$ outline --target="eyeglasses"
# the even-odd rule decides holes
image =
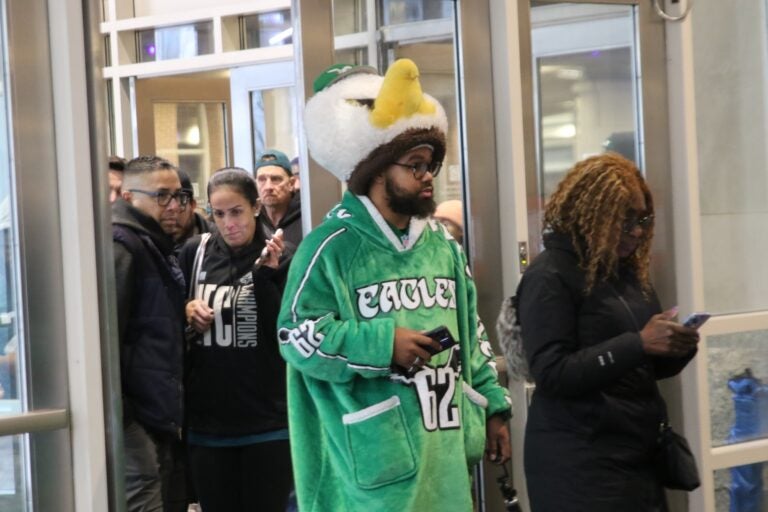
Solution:
[[[148,191],[137,189],[129,189],[129,192],[144,194],[154,198],[159,206],[164,207],[169,205],[172,199],[176,199],[180,206],[186,206],[191,198],[187,192],[181,190],[174,193],[167,191]]]
[[[652,225],[654,220],[654,214],[649,214],[639,218],[635,217],[631,217],[625,220],[623,224],[622,231],[625,233],[631,233],[637,225],[643,229],[646,229]]]
[[[421,162],[414,164],[408,164],[397,162],[392,162],[391,165],[396,165],[411,170],[415,179],[420,181],[424,176],[429,171],[434,179],[439,173],[443,162],[433,162],[429,163],[425,162]]]

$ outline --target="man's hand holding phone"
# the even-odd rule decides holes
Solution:
[[[273,268],[278,268],[280,257],[282,256],[284,249],[283,230],[280,228],[275,231],[273,236],[266,241],[265,246],[255,264],[256,268],[262,265]]]
[[[412,375],[426,363],[430,361],[432,356],[457,344],[447,327],[442,326],[430,331],[422,332],[400,327],[396,327],[392,361],[394,365],[404,371],[406,375]]]

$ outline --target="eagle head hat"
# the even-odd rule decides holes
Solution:
[[[347,182],[352,193],[363,195],[367,193],[373,179],[406,152],[413,148],[426,145],[432,147],[432,161],[441,162],[445,156],[447,117],[443,108],[436,99],[422,91],[419,79],[419,70],[411,59],[399,59],[392,64],[383,78],[373,67],[336,64],[326,69],[313,83],[314,95],[307,101],[304,114],[309,153],[318,163],[338,178]]]

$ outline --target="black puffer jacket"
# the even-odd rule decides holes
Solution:
[[[662,311],[655,293],[645,296],[637,280],[629,271],[610,282],[598,283],[588,296],[584,296],[585,273],[567,236],[551,233],[545,240],[546,249],[525,272],[517,292],[519,316],[527,359],[536,384],[526,428],[525,455],[526,476],[533,511],[650,511],[662,498],[651,465],[662,408],[656,389],[656,380],[676,375],[696,353],[683,358],[648,357],[644,352],[639,332],[653,315]]]
[[[193,237],[182,249],[180,263],[187,281],[199,290],[198,296],[217,312],[210,329],[205,334],[195,334],[189,346],[187,374],[187,426],[194,432],[227,436],[254,434],[287,428],[285,365],[279,354],[276,327],[286,269],[274,270],[267,267],[253,268],[265,244],[265,240],[258,225],[253,241],[235,254],[227,245],[219,233],[213,233],[207,243],[197,283],[192,282],[193,263],[202,237]]]
[[[173,252],[173,243],[155,220],[120,199],[113,204],[112,215],[116,285],[118,304],[118,320],[124,419],[126,424],[135,419],[148,428],[180,435],[183,415],[183,397],[182,378],[183,358],[184,296],[185,284]]]

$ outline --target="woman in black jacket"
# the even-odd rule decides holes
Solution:
[[[525,353],[536,388],[529,411],[525,440],[525,469],[532,512],[666,511],[663,490],[653,471],[652,462],[663,405],[655,380],[677,375],[696,353],[697,332],[674,321],[675,308],[663,312],[648,277],[654,213],[651,193],[635,164],[616,154],[608,153],[578,162],[560,183],[545,209],[545,249],[525,272],[517,292],[518,310]]]
[[[190,291],[186,311],[191,339],[188,355],[186,404],[189,453],[193,479],[202,508],[207,512],[284,511],[292,484],[287,424],[284,363],[279,353],[276,330],[284,272],[277,264],[284,248],[281,233],[266,241],[257,224],[258,203],[254,179],[242,169],[225,169],[214,174],[208,185],[208,195],[218,232],[193,238],[182,249],[180,261]]]

